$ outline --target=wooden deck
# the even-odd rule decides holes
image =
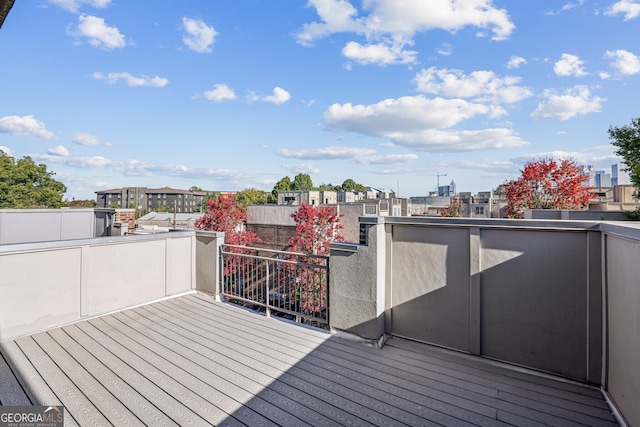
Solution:
[[[325,333],[245,311],[231,305],[214,302],[208,295],[192,294],[85,321],[0,344],[0,404],[5,405],[64,405],[66,425],[219,425],[276,426],[369,425],[382,426],[417,425],[507,425],[604,426],[617,424],[599,390],[570,382],[558,380],[421,344],[394,338],[381,350]]]

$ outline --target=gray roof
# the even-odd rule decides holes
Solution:
[[[173,221],[174,217],[174,213],[165,213],[151,212],[139,218],[138,221]],[[205,213],[176,213],[175,216],[176,220],[184,222],[185,221],[195,220],[203,216]]]

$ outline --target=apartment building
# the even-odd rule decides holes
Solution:
[[[162,210],[174,211],[178,213],[190,213],[201,211],[206,202],[207,192],[201,191],[194,191],[178,189],[167,187],[152,189],[144,187],[125,187],[121,188],[100,191],[96,192],[97,207],[112,208],[130,208],[149,211]]]

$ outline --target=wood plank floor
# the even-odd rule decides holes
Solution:
[[[262,316],[228,304],[215,302],[208,295],[191,294],[70,325],[0,344],[0,405],[64,405],[66,425],[174,425],[318,426],[333,425],[418,426],[429,425],[606,426],[617,424],[599,390],[584,386],[393,337],[382,350],[338,336]]]

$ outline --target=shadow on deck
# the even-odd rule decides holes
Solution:
[[[231,305],[217,302],[205,294],[191,294],[68,325],[0,344],[0,404],[5,405],[64,405],[66,425],[251,425],[317,426],[324,425],[595,425],[618,425],[599,389],[394,337],[382,350],[324,332],[251,313]]]

